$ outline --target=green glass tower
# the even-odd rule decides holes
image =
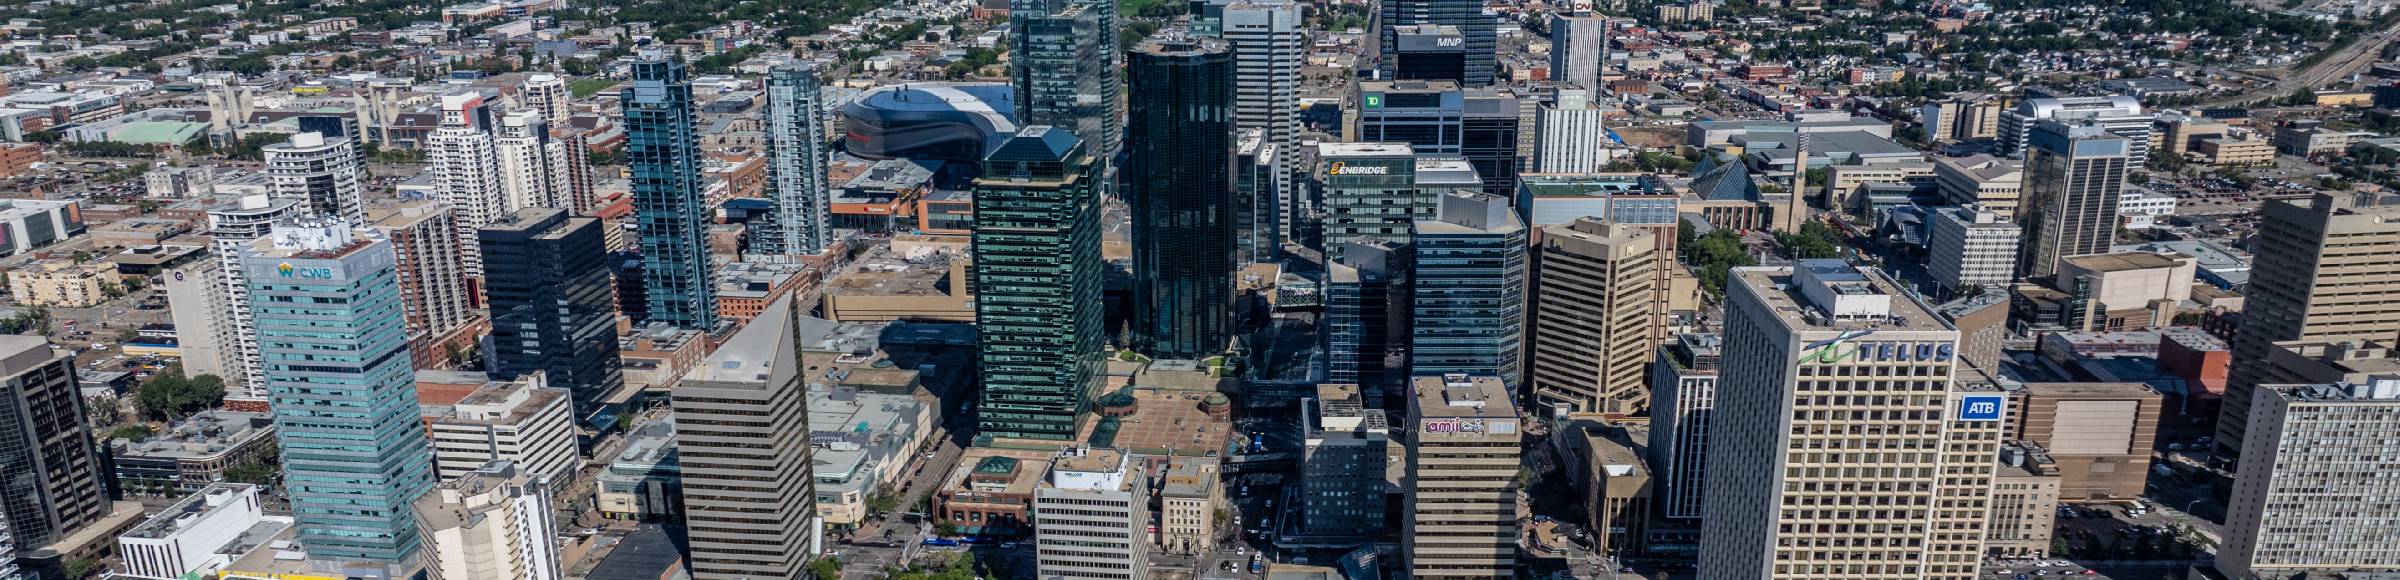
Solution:
[[[638,224],[649,322],[664,322],[684,329],[711,330],[717,324],[711,263],[705,235],[712,212],[703,195],[691,88],[682,62],[670,59],[646,59],[633,62],[633,85],[621,93],[627,139],[625,149]]]
[[[1196,359],[1224,352],[1234,333],[1233,294],[1236,257],[1231,58],[1220,40],[1190,37],[1176,32],[1155,37],[1130,50],[1128,74],[1130,101],[1124,179],[1132,211],[1133,273],[1133,341],[1138,351],[1157,358]]]
[[[1100,295],[1104,276],[1100,256],[1098,165],[1075,136],[1055,126],[1027,126],[986,157],[982,174],[974,181],[977,222],[973,236],[973,287],[976,294],[979,370],[983,389],[978,420],[981,433],[991,437],[1072,440],[1089,405],[1088,391],[1097,371],[1104,322]]]

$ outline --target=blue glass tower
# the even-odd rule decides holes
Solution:
[[[1072,440],[1090,403],[1089,391],[1098,369],[1104,319],[1100,296],[1104,273],[1100,254],[1098,164],[1086,153],[1082,142],[1065,130],[1045,125],[1025,128],[986,158],[982,175],[975,180],[976,226],[973,235],[973,287],[977,296],[978,360],[983,388],[978,414],[980,432],[988,436],[1053,440]]]
[[[1130,50],[1128,76],[1131,100],[1124,176],[1131,207],[1133,254],[1133,337],[1136,350],[1158,358],[1196,359],[1224,352],[1235,331],[1232,307],[1236,253],[1231,60],[1221,41],[1163,34]]]
[[[316,217],[276,224],[272,234],[254,243],[242,258],[285,475],[300,541],[312,557],[391,563],[409,561],[420,545],[411,503],[432,487],[431,452],[420,421],[394,248],[388,241],[355,235],[347,223]]]
[[[1504,198],[1464,190],[1444,195],[1435,220],[1415,221],[1412,293],[1411,373],[1419,376],[1450,373],[1497,374],[1514,393],[1521,379],[1528,245],[1526,228]]]
[[[711,211],[702,195],[691,89],[683,63],[674,60],[646,59],[633,63],[633,86],[621,92],[627,142],[625,148],[638,225],[649,320],[688,329],[705,330],[715,327],[716,319],[710,258],[705,238]]]

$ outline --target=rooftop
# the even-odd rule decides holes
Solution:
[[[905,255],[895,252],[887,245],[881,245],[855,261],[822,285],[827,295],[892,296],[942,296],[965,292],[965,280],[949,280],[951,259],[968,259],[962,255],[926,246],[917,246]]]
[[[1487,375],[1448,374],[1437,376],[1419,376],[1412,379],[1416,401],[1414,408],[1422,417],[1467,418],[1513,418],[1517,417],[1508,388],[1497,376]]]
[[[686,379],[727,383],[769,383],[778,362],[796,363],[798,354],[791,331],[793,311],[789,303],[795,297],[785,296],[769,305],[747,325],[736,332],[687,375]]]
[[[1366,157],[1409,157],[1415,154],[1412,146],[1406,143],[1391,143],[1379,142],[1361,143],[1339,142],[1325,142],[1318,145],[1318,158]]]
[[[164,538],[190,528],[199,523],[205,514],[227,507],[239,507],[238,501],[246,494],[255,494],[257,486],[239,483],[215,483],[170,505],[122,535],[126,537],[152,539]]]
[[[569,394],[565,389],[548,387],[542,374],[536,373],[515,381],[491,381],[450,406],[450,411],[433,420],[437,423],[479,425],[519,425],[537,413],[566,398]]]
[[[2062,259],[2067,262],[2083,269],[2099,272],[2115,272],[2152,269],[2172,268],[2180,266],[2182,262],[2158,253],[2137,251],[2071,256]]]
[[[221,456],[238,449],[249,443],[272,433],[272,417],[265,413],[246,413],[219,409],[204,411],[171,425],[164,431],[138,441],[112,440],[113,452],[119,458],[142,457],[171,457],[179,459],[201,459]]]
[[[1749,288],[1764,299],[1769,309],[1782,319],[1785,326],[1796,330],[1855,331],[1875,330],[1924,331],[1954,330],[1911,294],[1901,292],[1886,274],[1872,267],[1854,266],[1839,260],[1803,260],[1793,267],[1753,267],[1735,268],[1731,281]]]

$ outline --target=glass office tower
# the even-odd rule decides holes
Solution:
[[[614,325],[615,314],[606,242],[599,219],[571,216],[563,209],[526,207],[480,230],[487,268],[485,292],[491,312],[492,358],[499,375],[513,377],[537,371],[544,372],[550,385],[569,389],[577,418],[596,430],[612,427],[603,404],[625,385]]]
[[[1133,339],[1136,350],[1157,358],[1196,359],[1224,352],[1233,334],[1232,295],[1236,265],[1231,61],[1222,41],[1177,35],[1154,37],[1130,51],[1128,77],[1131,97],[1125,178],[1132,215],[1133,268],[1134,278]]]

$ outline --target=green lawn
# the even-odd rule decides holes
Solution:
[[[569,84],[570,91],[574,98],[579,99],[585,98],[615,84],[619,81],[603,78],[594,77],[572,80]]]

